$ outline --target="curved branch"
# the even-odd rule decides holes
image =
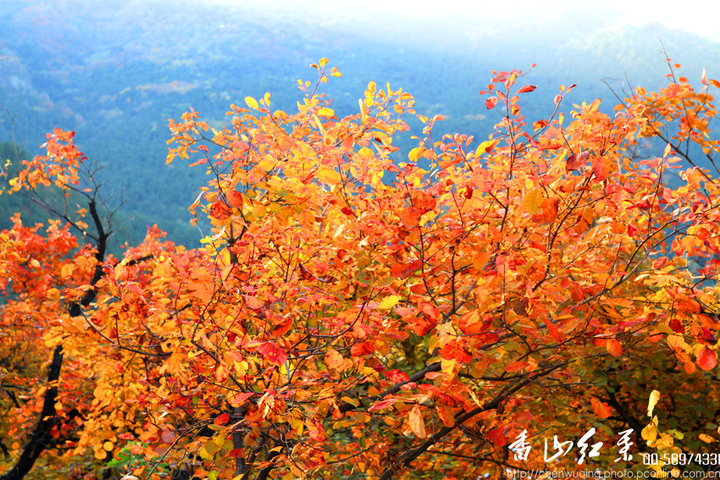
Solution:
[[[11,469],[1,476],[0,480],[21,480],[32,468],[36,460],[45,449],[52,446],[56,443],[50,432],[59,421],[55,407],[56,399],[58,392],[58,383],[63,357],[63,350],[62,345],[57,345],[54,350],[48,373],[47,384],[42,410],[37,424],[15,465]],[[96,296],[96,285],[104,274],[102,266],[107,250],[107,240],[112,232],[105,229],[97,209],[95,196],[89,201],[89,210],[97,232],[97,249],[95,256],[98,261],[90,283],[90,287],[80,300],[71,303],[67,306],[70,316],[82,316],[84,308],[91,304]]]
[[[19,459],[11,469],[0,477],[0,480],[20,480],[31,470],[38,457],[47,446],[55,443],[50,433],[52,429],[58,422],[55,406],[58,389],[57,383],[59,378],[63,357],[62,347],[58,345],[54,350],[52,359],[49,367],[47,380],[48,388],[46,392],[39,420]]]
[[[533,375],[530,375],[511,384],[502,389],[494,398],[483,405],[455,416],[455,424],[451,427],[444,427],[431,436],[420,445],[405,452],[389,467],[385,470],[379,480],[390,480],[397,469],[405,467],[443,438],[473,417],[485,411],[495,409],[508,397],[530,383],[535,382],[538,378],[543,377],[549,374],[553,371],[571,362],[569,361],[553,365],[546,368]]]

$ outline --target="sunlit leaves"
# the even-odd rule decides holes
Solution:
[[[642,416],[648,388],[660,383],[672,385],[677,406],[697,400],[692,391],[706,391],[711,402],[719,400],[707,373],[717,368],[717,290],[720,218],[715,179],[698,167],[681,173],[678,187],[662,184],[664,172],[683,151],[675,142],[661,157],[638,160],[631,153],[638,137],[655,135],[666,114],[682,124],[677,104],[686,98],[696,109],[681,126],[681,136],[712,151],[709,101],[683,81],[657,95],[641,90],[611,118],[596,100],[526,125],[519,101],[536,87],[522,83],[523,72],[495,72],[486,105],[499,119],[491,137],[476,140],[465,134],[434,135],[439,116],[414,116],[412,95],[370,81],[353,114],[342,117],[318,88],[336,73],[323,58],[316,65],[318,82],[298,82],[302,95],[293,111],[269,111],[270,94],[230,108],[228,124],[211,131],[194,110],[171,122],[170,161],[179,157],[205,169],[209,177],[189,210],[208,217],[211,228],[200,249],[187,249],[162,241],[156,229],[121,259],[99,264],[57,223],[46,230],[16,225],[1,237],[0,285],[15,295],[3,308],[4,318],[38,332],[36,351],[61,342],[76,362],[78,397],[67,396],[57,404],[65,410],[73,402],[83,409],[85,426],[73,451],[101,456],[126,442],[149,466],[161,451],[169,463],[184,465],[191,456],[198,475],[231,477],[241,463],[256,474],[266,467],[273,477],[380,477],[385,470],[401,478],[412,456],[412,468],[458,478],[467,476],[467,464],[495,476],[514,461],[501,456],[516,434],[558,428],[570,438],[583,435],[589,418],[602,418],[609,428],[624,428],[623,415]],[[103,275],[85,315],[69,318],[62,306],[83,294],[98,265]],[[402,162],[393,139],[408,128],[406,118],[419,121],[423,131]],[[641,434],[655,448],[670,448],[672,437],[653,421]],[[450,462],[424,446],[431,439],[462,461]],[[542,455],[535,453],[527,465],[542,467]],[[94,386],[85,391],[80,379],[93,378]],[[683,413],[682,421],[691,422],[698,415]],[[17,425],[31,425],[29,412]],[[560,88],[559,103],[571,88]],[[651,395],[650,416],[658,400]]]

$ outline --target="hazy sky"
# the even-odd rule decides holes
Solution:
[[[261,3],[256,0],[203,0],[210,3],[257,5],[261,8],[288,9],[320,18],[327,16],[354,18],[361,22],[367,22],[377,18],[400,17],[399,21],[408,22],[420,19],[434,20],[441,19],[451,22],[460,15],[465,19],[471,18],[481,22],[486,21],[494,23],[503,18],[531,18],[571,7],[594,10],[611,8],[624,15],[626,23],[637,25],[658,22],[670,27],[692,32],[720,43],[720,3],[716,0],[559,0],[513,0],[509,1],[463,0],[266,0]]]

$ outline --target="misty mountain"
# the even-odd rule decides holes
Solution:
[[[122,209],[121,235],[137,240],[148,224],[156,223],[180,243],[196,244],[200,234],[189,226],[187,208],[203,182],[204,171],[186,169],[181,164],[165,165],[168,118],[177,118],[192,106],[213,126],[222,126],[229,105],[271,91],[274,107],[292,110],[299,95],[297,80],[315,78],[308,65],[326,56],[344,75],[331,81],[325,91],[334,98],[334,107],[339,116],[354,112],[368,80],[403,88],[416,96],[418,114],[446,116],[441,131],[469,133],[482,140],[498,119],[497,113],[487,111],[478,92],[489,82],[491,70],[534,68],[526,78],[539,88],[523,100],[530,121],[548,115],[560,84],[577,84],[567,106],[601,97],[608,113],[616,101],[608,83],[617,93],[639,84],[654,89],[663,84],[667,70],[663,46],[674,61],[684,64],[683,74],[696,81],[705,66],[709,77],[718,76],[720,46],[698,36],[660,26],[630,27],[618,23],[621,16],[611,10],[542,10],[528,17],[499,12],[480,23],[455,11],[431,20],[401,21],[366,11],[375,21],[361,23],[335,12],[313,17],[300,7],[281,9],[242,4],[233,7],[192,2],[150,2],[135,0],[112,5],[86,0],[0,2],[0,141],[15,141],[35,155],[46,133],[57,127],[77,131],[76,144],[101,167],[106,191]],[[409,137],[399,139],[402,154],[410,145]]]

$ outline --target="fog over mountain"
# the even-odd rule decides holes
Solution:
[[[638,85],[656,89],[663,84],[668,70],[662,45],[675,62],[683,63],[683,74],[697,82],[704,67],[709,77],[720,77],[720,45],[704,37],[655,23],[638,26],[626,22],[626,15],[610,7],[589,8],[581,4],[559,8],[528,7],[521,11],[498,5],[482,14],[465,15],[462,7],[451,2],[443,9],[428,11],[394,7],[361,9],[358,2],[347,4],[356,10],[337,8],[318,9],[312,2],[263,5],[251,2],[151,2],[135,0],[114,4],[84,0],[0,2],[0,141],[14,141],[36,155],[46,133],[57,127],[77,131],[76,143],[93,160],[107,168],[102,172],[107,192],[124,199],[122,235],[138,238],[148,223],[157,223],[179,242],[196,243],[200,234],[188,226],[186,206],[195,198],[204,173],[179,165],[165,166],[168,118],[177,118],[191,106],[214,126],[222,126],[230,104],[271,92],[275,108],[293,109],[300,94],[296,80],[315,78],[308,65],[326,56],[344,75],[331,81],[324,91],[333,97],[338,115],[353,113],[368,81],[400,87],[416,96],[419,114],[443,114],[447,120],[439,127],[443,132],[460,131],[485,139],[498,119],[497,112],[488,112],[478,91],[486,85],[493,70],[533,68],[526,78],[539,88],[523,100],[530,121],[548,114],[559,85],[577,84],[567,106],[600,97],[608,113],[616,100],[608,84],[618,93]],[[400,157],[410,145],[409,137],[399,139]]]

